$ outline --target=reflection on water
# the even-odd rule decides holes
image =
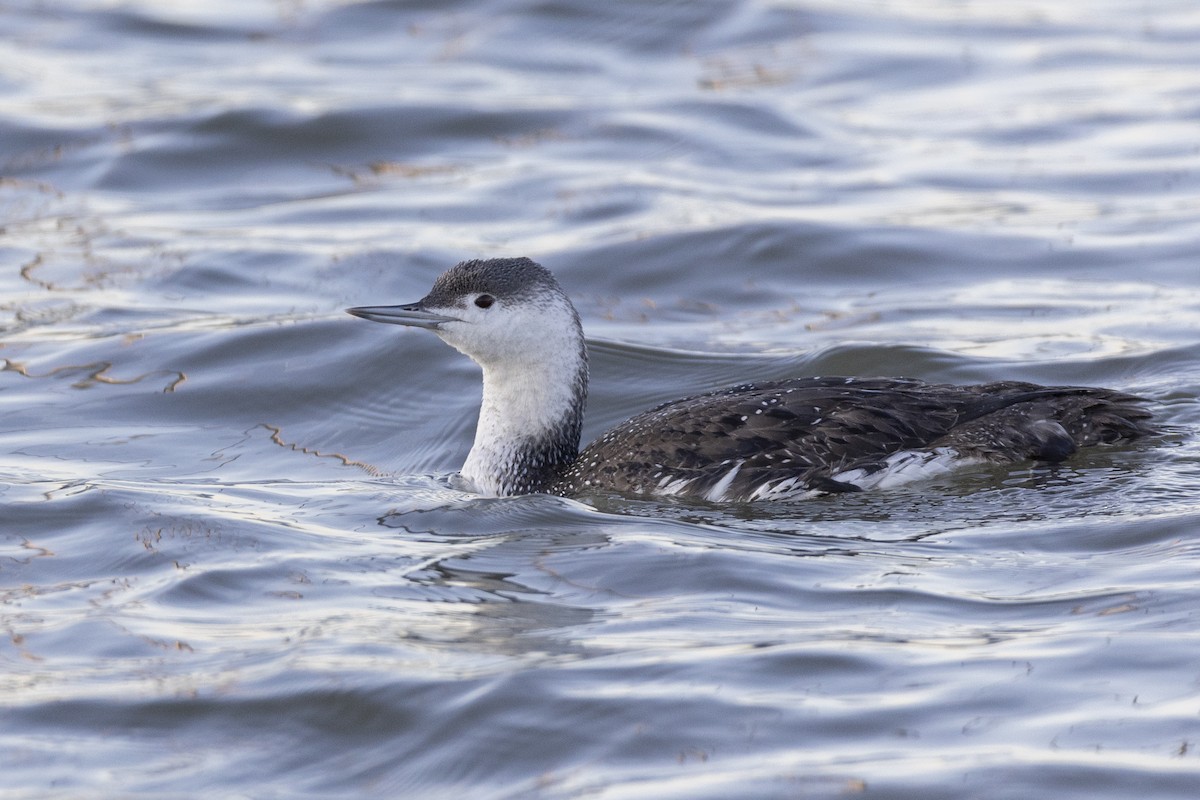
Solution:
[[[942,797],[1191,798],[1197,781],[1195,630],[1200,404],[1195,108],[1200,12],[1184,2],[849,5],[842,3],[510,3],[244,2],[91,4],[65,0],[3,9],[7,48],[0,55],[0,453],[0,770],[13,796],[221,795],[487,797]],[[554,270],[580,309],[591,347],[592,384],[585,438],[659,402],[730,382],[808,374],[899,374],[952,383],[1009,379],[1116,386],[1151,398],[1164,435],[1052,466],[978,467],[896,491],[751,507],[607,497],[479,499],[456,490],[450,475],[470,449],[479,397],[477,368],[421,332],[354,325],[343,307],[412,300],[458,259],[527,254]]]
[[[24,364],[6,359],[0,370],[14,372],[26,378],[46,378],[63,376],[69,377],[82,373],[86,376],[70,384],[74,389],[90,389],[94,384],[123,385],[136,384],[147,378],[160,376],[173,377],[162,389],[164,393],[173,392],[177,386],[186,380],[186,375],[180,372],[162,371],[147,373],[127,379],[118,379],[108,374],[113,367],[112,362],[102,362],[80,365],[66,365],[53,368],[42,374],[31,373]]]

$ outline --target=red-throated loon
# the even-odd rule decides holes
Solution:
[[[1016,381],[960,386],[887,378],[814,377],[742,384],[666,403],[627,420],[578,451],[588,380],[587,352],[578,313],[551,273],[528,258],[464,261],[440,275],[425,298],[407,305],[351,308],[348,313],[370,320],[429,329],[483,367],[483,396],[474,443],[460,474],[481,495],[505,496],[544,492],[565,496],[605,492],[683,496],[718,501],[781,499],[890,486],[944,470],[953,463],[1061,461],[1082,447],[1134,438],[1151,432],[1142,399],[1104,388],[1048,387]]]

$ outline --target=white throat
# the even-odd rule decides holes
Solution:
[[[529,336],[518,347],[490,353],[486,359],[473,357],[483,368],[483,394],[474,443],[460,473],[481,494],[499,496],[544,491],[559,469],[574,460],[577,453],[587,385],[587,359],[581,331],[572,311],[569,329]]]

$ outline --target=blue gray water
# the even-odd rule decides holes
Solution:
[[[1194,798],[1200,790],[1200,123],[1200,12],[1193,0],[850,3],[827,0],[480,0],[476,2],[21,0],[0,6],[0,796],[6,798],[1020,798]],[[728,506],[606,498],[477,499],[449,488],[471,440],[479,388],[475,367],[427,333],[353,320],[344,306],[417,300],[440,271],[462,258],[529,255],[554,270],[577,303],[592,345],[593,389],[585,437],[657,402],[723,383],[803,374],[908,375],[942,382],[1011,379],[1108,385],[1149,396],[1167,430],[1151,442],[1089,453],[1058,467],[974,468],[894,491],[774,505]]]

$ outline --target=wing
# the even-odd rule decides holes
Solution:
[[[776,382],[742,385],[665,404],[632,418],[586,448],[577,461],[585,486],[639,493],[678,494],[728,500],[747,499],[771,484],[770,493],[787,494],[811,490],[852,491],[858,488],[832,480],[837,472],[882,461],[895,452],[924,447],[946,434],[961,417],[960,405],[971,406],[971,395],[955,387],[938,387],[942,392],[926,391],[930,385],[909,381],[832,378],[807,378]]]
[[[585,448],[562,483],[573,492],[603,489],[619,492],[693,496],[713,500],[738,501],[795,496],[810,492],[859,491],[859,486],[837,478],[851,471],[860,480],[895,464],[888,458],[903,453],[930,457],[947,450],[964,457],[995,461],[1012,461],[1024,458],[1062,460],[1078,447],[1136,437],[1151,432],[1141,399],[1109,390],[1080,387],[1046,387],[1016,381],[954,387],[900,379],[798,378],[741,385],[667,403],[630,419]]]

